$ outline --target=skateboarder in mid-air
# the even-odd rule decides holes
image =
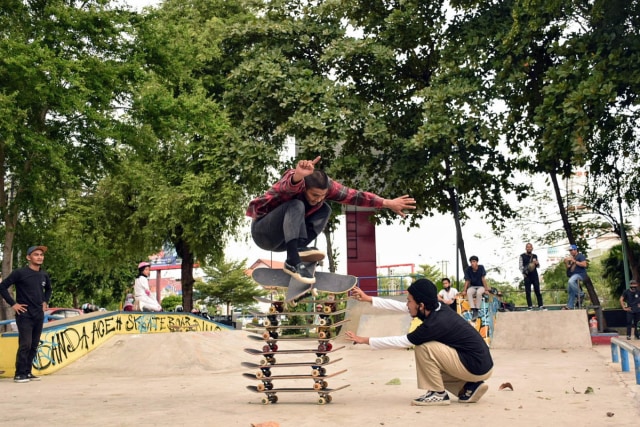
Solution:
[[[300,282],[311,284],[315,282],[312,272],[305,266],[304,262],[318,261],[324,258],[324,253],[308,245],[322,232],[327,223],[332,210],[324,200],[329,200],[345,204],[364,207],[387,208],[404,217],[404,209],[415,209],[415,200],[406,195],[393,199],[386,199],[372,193],[355,190],[344,186],[328,177],[326,173],[320,170],[315,170],[315,165],[322,159],[319,155],[313,160],[300,160],[295,168],[288,171],[263,195],[250,202],[246,214],[253,219],[251,230],[253,240],[261,249],[278,252],[287,251],[284,271]]]

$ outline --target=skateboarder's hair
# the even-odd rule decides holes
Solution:
[[[426,310],[432,311],[436,309],[438,304],[437,293],[437,288],[429,279],[419,279],[410,285],[407,290],[412,296],[416,303],[423,303]]]
[[[324,190],[329,188],[329,179],[327,175],[324,171],[319,170],[315,170],[312,174],[309,175],[304,178],[305,184],[305,188],[308,189],[315,188],[319,189]]]

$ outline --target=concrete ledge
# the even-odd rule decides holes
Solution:
[[[491,346],[492,349],[557,349],[580,348],[591,348],[592,344],[585,310],[554,310],[548,311],[497,312],[495,330]]]

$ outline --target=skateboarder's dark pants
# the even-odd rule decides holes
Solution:
[[[28,311],[16,316],[16,325],[18,329],[18,348],[16,356],[16,367],[15,376],[31,374],[33,360],[37,352],[43,327],[44,317],[44,313],[41,309],[36,311],[29,309]]]
[[[331,214],[331,209],[328,204],[323,202],[322,206],[314,213],[305,218],[305,206],[303,201],[295,199],[282,204],[263,217],[252,222],[251,231],[254,242],[262,249],[277,252],[285,252],[287,242],[298,239],[298,247],[305,247],[318,236],[324,229]]]

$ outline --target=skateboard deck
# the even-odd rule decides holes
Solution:
[[[293,280],[293,289],[289,289],[292,285],[292,277],[280,269],[257,268],[253,271],[252,278],[258,283],[264,287],[287,288],[287,296],[285,302],[291,301],[300,298],[313,289],[319,292],[333,293],[334,294],[347,292],[357,285],[357,277],[349,275],[343,275],[334,273],[320,272],[315,273],[316,282],[312,285],[301,284],[302,286],[297,286],[301,283]],[[291,298],[295,294],[298,298]]]
[[[268,317],[280,315],[291,316],[313,316],[317,315],[322,316],[331,316],[341,314],[346,312],[346,309],[336,310],[338,311],[324,310],[324,305],[322,310],[318,311],[298,312],[290,311],[286,311],[270,313],[266,313],[251,311],[248,312],[255,317]]]
[[[256,328],[247,328],[248,331],[253,332],[261,332],[265,330],[273,330],[277,329],[286,330],[300,329],[304,330],[308,329],[325,328],[340,326],[350,321],[346,319],[333,323],[329,322],[330,319],[320,319],[319,323],[310,323],[303,325],[272,324],[266,325]]]
[[[246,378],[254,380],[265,381],[283,380],[302,379],[326,379],[334,377],[348,371],[345,368],[344,370],[338,371],[331,374],[322,373],[321,371],[314,371],[310,374],[305,375],[295,374],[275,375],[269,376],[265,376],[261,374],[253,373],[243,373],[242,375]]]
[[[329,341],[334,338],[315,338],[303,336],[288,336],[276,338],[267,338],[265,339],[264,335],[260,336],[256,335],[248,335],[249,338],[258,341],[276,342],[277,341]]]
[[[341,390],[350,386],[351,385],[344,385],[340,387],[332,389],[325,389],[317,390],[313,388],[276,388],[269,390],[260,391],[256,386],[248,385],[250,386],[246,386],[247,389],[256,393],[264,393],[265,395],[261,400],[263,404],[277,403],[278,400],[277,393],[294,393],[313,392],[318,393],[318,397],[317,404],[323,405],[331,402],[332,398],[331,393]]]
[[[333,348],[330,350],[308,349],[294,349],[276,350],[278,351],[270,350],[266,351],[249,348],[245,348],[244,351],[250,354],[263,356],[268,355],[272,355],[276,353],[281,354],[326,354],[334,352],[345,348],[345,346],[340,346],[342,347]]]
[[[269,371],[273,368],[287,368],[310,367],[313,369],[330,365],[338,362],[342,360],[342,357],[337,359],[331,360],[325,363],[303,362],[290,362],[280,363],[276,365],[268,366],[261,365],[257,363],[244,361],[240,363],[244,367],[254,369],[260,369],[260,372]]]
[[[319,344],[318,348],[314,349],[278,350],[271,349],[267,346],[268,349],[261,350],[246,348],[243,350],[246,352],[253,355],[264,356],[260,361],[260,365],[265,366],[276,365],[276,360],[275,355],[290,354],[316,354],[315,364],[318,365],[328,364],[330,361],[328,354],[345,348],[345,346],[327,349],[328,348],[323,349],[321,344]]]

